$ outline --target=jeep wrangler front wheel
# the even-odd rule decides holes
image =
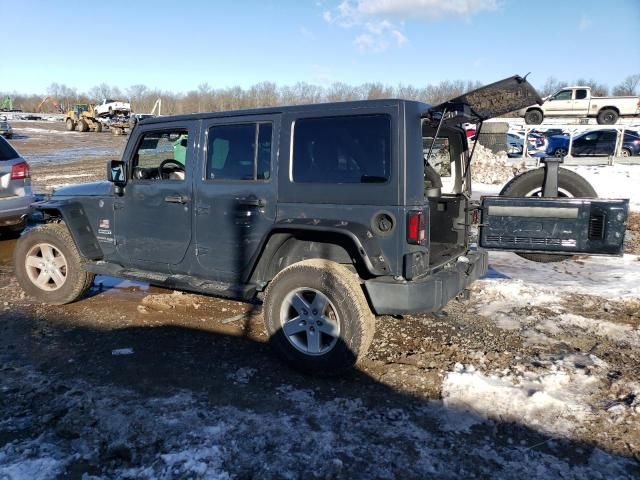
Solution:
[[[81,297],[93,282],[94,275],[81,269],[82,259],[68,230],[63,224],[47,224],[36,227],[29,231],[18,240],[14,253],[14,262],[17,280],[26,293],[40,302],[57,305],[70,303]]]
[[[365,355],[372,340],[375,328],[375,319],[364,296],[358,277],[342,265],[322,259],[310,259],[291,265],[277,274],[270,284],[265,295],[264,321],[272,344],[290,365],[304,371],[324,375],[334,375],[351,367]]]

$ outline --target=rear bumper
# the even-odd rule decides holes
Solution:
[[[26,195],[24,196],[17,196],[4,198],[0,197],[0,226],[11,226],[19,223],[31,212],[31,205],[34,200],[33,195]]]
[[[405,281],[399,282],[392,279],[373,279],[365,282],[365,289],[373,307],[374,312],[379,315],[388,314],[405,314],[437,311],[441,309],[475,280],[484,276],[488,268],[488,255],[486,251],[481,250],[476,252],[470,252],[467,256],[469,262],[459,262],[453,267],[415,281]]]

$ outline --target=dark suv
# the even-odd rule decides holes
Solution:
[[[140,121],[132,133],[121,160],[108,162],[107,182],[61,187],[46,201],[35,205],[42,223],[24,234],[14,251],[17,277],[28,294],[48,303],[64,304],[78,299],[92,283],[94,273],[141,279],[157,285],[246,300],[263,299],[265,324],[273,344],[290,363],[309,371],[333,373],[351,366],[366,352],[373,337],[375,315],[437,311],[487,271],[487,252],[471,243],[471,220],[478,216],[479,206],[470,201],[470,158],[462,122],[476,122],[540,101],[536,91],[521,77],[512,77],[434,107],[414,101],[380,100],[287,107],[157,118]],[[487,198],[482,213],[481,247],[512,250],[527,254],[620,253],[628,201],[533,197],[529,198]],[[533,184],[542,186],[541,168],[509,185],[514,197]],[[571,172],[560,169],[557,184],[588,184]],[[453,176],[453,189],[444,193],[441,175]]]

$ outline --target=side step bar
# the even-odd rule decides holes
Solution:
[[[125,268],[118,264],[101,261],[85,263],[82,268],[91,273],[148,282],[160,287],[183,290],[235,299],[252,300],[258,291],[258,286],[254,284],[235,284],[209,280],[186,275],[176,275],[159,273],[137,269]]]

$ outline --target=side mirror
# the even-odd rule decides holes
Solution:
[[[122,194],[122,189],[126,184],[127,175],[126,168],[126,162],[119,160],[111,160],[107,162],[107,180],[115,185],[117,194]]]

